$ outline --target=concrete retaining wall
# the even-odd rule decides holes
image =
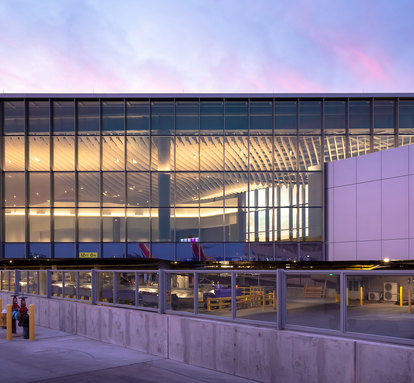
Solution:
[[[149,353],[155,355],[263,382],[300,383],[362,382],[373,381],[377,383],[394,382],[414,382],[414,349],[410,347],[379,343],[360,341],[335,337],[288,331],[280,331],[268,328],[172,315],[167,315],[130,309],[108,307],[30,296],[27,302],[35,305],[36,324]],[[3,307],[11,301],[10,294],[0,293],[3,300]]]

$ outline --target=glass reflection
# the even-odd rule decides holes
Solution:
[[[200,203],[201,207],[223,206],[224,191],[223,182],[223,173],[216,172],[212,172],[204,173],[203,171],[200,175],[199,185]]]
[[[300,101],[300,125],[299,134],[314,135],[321,134],[321,101]]]
[[[55,171],[73,171],[75,168],[75,138],[68,136],[55,136],[53,142],[53,167]]]
[[[199,181],[199,177],[198,173],[176,173],[176,179],[175,183],[176,197],[175,205],[185,207],[198,207],[199,203],[199,192],[200,188]]]
[[[349,134],[370,134],[370,100],[350,100],[349,103]]]
[[[408,135],[414,135],[414,100],[399,100],[399,134]]]
[[[102,237],[103,242],[125,242],[125,209],[102,209],[102,229],[103,230]]]
[[[123,172],[103,172],[102,175],[102,200],[103,206],[120,206],[124,205],[125,191],[125,180]]]
[[[171,137],[153,137],[151,140],[151,170],[166,171],[170,171],[174,170],[174,139]]]
[[[324,107],[324,111],[325,125],[324,127],[326,135],[334,134],[338,134],[345,135],[345,109],[346,105],[345,101],[325,101]]]
[[[128,205],[132,206],[141,207],[145,207],[149,206],[150,180],[150,174],[148,171],[147,173],[141,172],[142,173],[134,172],[127,172],[127,197]]]
[[[275,101],[275,135],[296,135],[297,131],[297,101]]]
[[[224,109],[223,111],[224,103],[221,101],[215,101],[201,101],[200,106],[200,135],[212,135],[223,134],[224,126]]]
[[[82,172],[78,174],[78,185],[79,189],[78,191],[79,207],[86,207],[99,206],[100,202],[100,192],[99,188],[100,184],[100,177],[98,172]]]
[[[116,101],[106,100],[102,102],[102,130],[103,134],[124,134],[124,119],[125,109],[123,101]]]
[[[174,133],[174,102],[170,101],[155,101],[151,103],[151,128],[152,134],[157,135],[170,135]]]
[[[223,170],[223,137],[219,136],[211,136],[209,137],[200,137],[200,171],[206,171]]]
[[[49,101],[30,101],[28,106],[29,118],[29,134],[49,134]]]
[[[3,168],[7,171],[25,171],[25,141],[23,136],[9,136],[4,138],[4,163]]]
[[[25,209],[12,209],[4,209],[4,234],[5,242],[25,242]]]
[[[91,134],[95,135],[100,133],[100,114],[99,101],[77,101],[78,119],[78,130],[79,134]]]
[[[350,136],[349,138],[350,156],[353,157],[362,155],[367,154],[370,152],[370,136]]]
[[[82,171],[95,170],[100,170],[100,138],[98,137],[78,136],[78,170]]]
[[[133,170],[138,171],[142,170],[146,171],[149,170],[149,165],[150,141],[149,137],[137,137],[129,136],[126,143],[127,145],[127,170]]]
[[[102,137],[102,171],[122,171],[124,168],[124,150],[125,142],[123,137],[115,137]]]
[[[50,207],[50,178],[49,173],[30,173],[29,176],[30,206],[35,207]]]
[[[299,161],[300,159],[299,168],[301,170],[322,170],[321,159],[321,137],[317,136],[311,136],[307,137],[299,137]]]
[[[31,242],[50,242],[50,209],[29,209],[29,234]]]
[[[143,243],[150,241],[150,226],[149,209],[127,209],[127,242],[139,242],[139,244],[142,249],[137,249],[136,252],[141,254],[142,250],[149,258],[151,253],[146,252],[146,245]]]
[[[54,172],[54,207],[69,207],[74,206],[75,202],[75,174],[66,172]]]
[[[127,134],[149,135],[149,101],[142,101],[126,100],[127,126]]]
[[[4,104],[4,135],[15,134],[24,134],[25,130],[25,110],[23,101],[4,101],[3,106]]]
[[[197,171],[199,168],[199,141],[198,137],[183,136],[181,137],[177,137],[175,143],[175,161],[176,171],[181,171],[190,170]]]
[[[177,135],[184,134],[198,134],[199,122],[199,105],[198,101],[176,101],[176,117],[175,126]]]
[[[394,147],[395,145],[395,137],[393,136],[374,136],[373,139],[373,151],[380,151],[390,149]]]
[[[75,209],[57,209],[55,208],[53,213],[54,219],[53,221],[54,225],[54,241],[59,242],[75,242]]]
[[[296,170],[297,162],[297,148],[296,137],[275,137],[274,142],[274,167],[275,171],[281,171]]]
[[[251,171],[271,171],[273,167],[273,137],[256,137],[252,136],[254,137],[250,137],[249,144],[249,166]]]
[[[53,101],[53,122],[54,134],[73,134],[75,125],[74,120],[74,101]]]
[[[374,100],[374,134],[394,134],[394,101],[388,100]]]
[[[250,135],[272,135],[272,101],[250,101]]]
[[[4,206],[17,207],[24,207],[25,203],[25,176],[23,172],[17,173],[7,172],[4,176]]]
[[[230,135],[237,134],[248,135],[248,101],[225,101],[225,133]]]
[[[225,170],[234,171],[239,171],[248,170],[248,165],[249,143],[247,137],[225,137]]]
[[[330,162],[346,158],[346,137],[342,136],[325,136],[324,155],[324,162]]]
[[[79,242],[96,242],[100,241],[100,221],[101,209],[91,209],[79,208],[77,213],[78,215]],[[80,247],[78,251],[81,251]]]
[[[32,136],[28,138],[29,144],[29,170],[34,171],[46,171],[50,170],[50,160],[49,141],[49,137],[41,136]]]

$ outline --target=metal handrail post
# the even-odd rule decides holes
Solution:
[[[20,272],[19,270],[15,270],[15,290],[14,292],[17,296],[20,292]]]
[[[91,303],[92,305],[96,305],[97,297],[97,279],[98,281],[97,275],[97,271],[95,270],[91,270]]]
[[[52,272],[51,270],[47,270],[46,279],[46,295],[48,299],[50,299],[52,295]]]
[[[347,283],[347,279],[345,273],[342,271],[340,274],[340,330],[343,335],[346,331],[347,315]]]
[[[233,272],[231,272],[231,291],[232,317],[233,321],[236,317],[236,312],[237,306],[236,308],[237,303],[236,294],[237,294],[236,287],[236,274],[233,270]]]
[[[285,274],[283,269],[278,269],[277,272],[277,327],[279,330],[283,330],[286,316],[286,304],[285,299],[286,295],[286,291]]]
[[[159,272],[159,277],[158,296],[159,300],[158,303],[159,313],[161,314],[165,313],[166,292],[165,270],[161,269],[160,269]]]
[[[198,313],[198,276],[197,272],[195,272],[193,273],[194,279],[193,283],[194,287],[194,314],[197,315]]]

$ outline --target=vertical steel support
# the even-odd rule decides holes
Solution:
[[[286,304],[285,300],[286,294],[286,290],[285,273],[283,269],[277,269],[277,282],[276,280],[277,288],[277,330],[283,330],[286,316]]]
[[[54,244],[54,182],[54,140],[53,131],[54,127],[53,123],[54,117],[54,110],[52,107],[52,102],[50,98],[48,107],[49,109],[49,190],[49,207],[50,211],[49,220],[50,243],[49,248],[50,253],[49,257],[54,258],[55,249]]]
[[[79,300],[80,298],[80,272],[78,272],[80,271],[76,272],[76,299]]]
[[[193,274],[194,296],[194,314],[198,315],[198,274],[199,273],[195,272]]]
[[[396,98],[394,102],[394,147],[398,147],[399,128],[399,98]]]
[[[138,276],[138,272],[133,273],[135,274],[135,306],[138,306],[139,304],[139,289]]]
[[[116,283],[117,279],[116,276],[116,272],[111,273],[114,275],[112,275],[113,283],[113,302],[111,303],[116,304],[117,302],[117,298],[116,300],[117,294],[117,288]]]
[[[74,116],[74,162],[75,160],[74,167],[74,173],[75,177],[74,182],[75,193],[74,195],[75,199],[74,204],[75,219],[74,224],[74,235],[75,245],[74,252],[75,250],[74,258],[79,258],[79,236],[78,213],[78,202],[79,198],[78,175],[78,138],[78,111],[77,100],[73,98]]]
[[[47,270],[46,273],[46,295],[48,299],[51,298],[52,294],[52,272],[51,270]]]
[[[340,330],[343,335],[346,332],[347,314],[347,282],[345,273],[343,272],[344,271],[340,272]]]
[[[237,303],[236,296],[237,293],[236,288],[236,273],[237,272],[233,271],[231,273],[231,299],[232,317],[233,321],[236,317],[236,308]]]
[[[97,297],[97,282],[98,280],[97,275],[97,271],[95,270],[91,270],[91,303],[92,305],[96,305]]]
[[[159,297],[158,305],[159,313],[161,314],[165,313],[166,297],[166,289],[165,270],[161,269],[159,269],[159,281],[158,288],[159,286],[158,293],[158,299]]]
[[[0,259],[4,258],[3,246],[4,240],[4,194],[3,190],[4,186],[3,172],[4,152],[3,142],[4,138],[3,133],[4,133],[3,126],[3,102],[0,102],[0,203],[1,201],[0,210]]]
[[[370,103],[370,148],[369,153],[372,153],[374,150],[374,123],[375,119],[374,112],[374,98],[371,98]]]

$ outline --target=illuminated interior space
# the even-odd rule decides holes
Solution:
[[[1,95],[0,100],[0,116],[2,136],[2,196],[1,249],[3,258],[155,258],[175,261],[326,260],[325,241],[324,163],[413,143],[414,131],[414,97],[391,95],[292,95],[286,96],[252,95]]]

